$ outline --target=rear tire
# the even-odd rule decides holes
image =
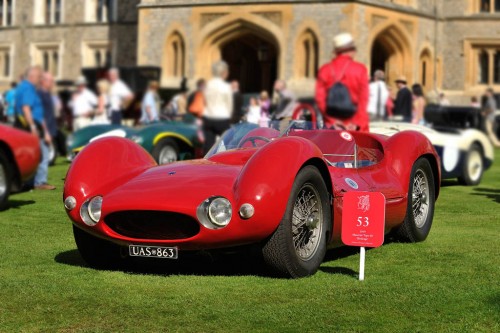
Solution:
[[[483,153],[481,147],[476,143],[472,144],[467,153],[463,167],[462,175],[458,179],[460,184],[468,186],[475,186],[479,184],[482,178],[484,170],[483,157]]]
[[[152,153],[153,157],[159,165],[167,164],[175,162],[179,160],[179,147],[177,143],[173,139],[169,138],[164,138],[157,143],[154,148]]]
[[[11,192],[12,186],[12,182],[13,176],[11,164],[9,160],[3,151],[0,151],[0,211],[5,210],[8,204],[8,198]]]
[[[100,269],[109,269],[118,266],[122,260],[119,246],[112,243],[93,236],[79,228],[73,225],[73,231],[76,244],[81,256],[90,267]]]
[[[434,177],[431,166],[428,160],[424,158],[420,158],[414,163],[410,179],[408,195],[407,213],[404,221],[398,232],[399,239],[406,242],[420,242],[426,240],[431,228],[433,219],[435,203],[435,186]]]
[[[326,252],[328,235],[332,221],[327,189],[319,170],[313,166],[305,166],[298,174],[294,182],[283,218],[275,232],[263,247],[263,256],[266,263],[279,275],[296,278],[309,276],[315,273],[323,261]]]

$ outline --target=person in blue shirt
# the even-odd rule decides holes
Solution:
[[[16,89],[17,83],[12,81],[11,85],[11,89],[6,92],[5,95],[5,102],[7,110],[6,111],[7,119],[8,123],[13,124],[14,124],[15,116],[15,103]]]
[[[49,157],[49,149],[52,139],[45,123],[43,106],[36,89],[40,84],[42,76],[42,72],[41,68],[37,66],[33,66],[28,69],[24,80],[16,87],[15,110],[15,127],[25,130],[40,138],[40,146],[42,154],[42,159],[37,170],[34,181],[34,188],[41,190],[54,190],[55,186],[47,184]]]

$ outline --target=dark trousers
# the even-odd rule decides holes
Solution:
[[[119,110],[115,110],[111,111],[111,124],[116,125],[121,125],[122,119],[122,112]]]
[[[216,136],[221,135],[230,127],[230,119],[217,119],[203,118],[203,127],[202,127],[205,140],[204,145],[204,154],[206,154],[214,144],[216,139]]]

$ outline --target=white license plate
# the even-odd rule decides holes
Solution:
[[[147,257],[151,258],[170,259],[178,259],[178,247],[165,247],[153,246],[133,245],[129,245],[129,255],[135,257]]]

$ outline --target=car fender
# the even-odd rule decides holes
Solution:
[[[489,168],[493,162],[494,158],[494,149],[492,144],[488,137],[482,132],[474,129],[468,129],[464,130],[461,136],[463,138],[459,141],[463,142],[462,144],[465,151],[468,151],[473,143],[478,143],[482,149],[483,155],[483,159],[485,163],[485,169]]]
[[[13,165],[16,178],[16,185],[19,186],[21,182],[26,181],[34,175],[36,171],[41,158],[40,142],[38,137],[34,136],[30,133],[6,126],[0,124],[0,149],[2,149]]]
[[[236,214],[244,203],[250,203],[255,209],[254,216],[247,222],[258,221],[255,225],[257,233],[270,235],[278,226],[285,212],[289,197],[296,175],[304,165],[313,160],[319,160],[324,163],[323,155],[318,147],[309,140],[298,137],[287,137],[269,143],[258,150],[248,161],[240,173],[234,184],[234,200],[236,205],[234,209]],[[327,185],[332,182],[324,180]]]
[[[86,146],[76,157],[70,167],[66,176],[64,189],[63,200],[70,195],[76,198],[77,208],[86,200],[96,195],[103,195],[143,172],[147,169],[157,165],[152,157],[141,147],[130,140],[116,137],[107,137],[95,141]],[[78,218],[78,214],[79,209],[74,209],[71,213],[77,214],[73,217]]]
[[[439,193],[441,178],[441,162],[432,144],[426,136],[418,132],[409,130],[397,133],[387,139],[386,143],[384,146],[384,155],[391,160],[390,166],[393,170],[400,178],[402,184],[409,184],[412,169],[413,165],[420,157],[424,157],[428,159],[434,173],[434,178],[437,199]]]

